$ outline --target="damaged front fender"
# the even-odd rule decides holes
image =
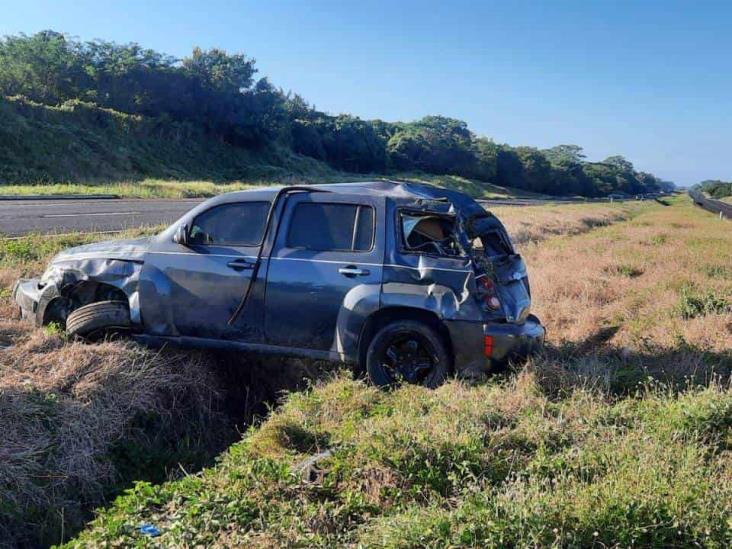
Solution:
[[[61,261],[52,263],[40,280],[32,280],[20,281],[15,291],[15,297],[25,317],[32,317],[37,327],[53,322],[64,322],[69,312],[75,308],[95,301],[110,300],[126,300],[129,305],[132,325],[141,323],[139,304],[138,287],[142,261],[114,259],[90,258]]]

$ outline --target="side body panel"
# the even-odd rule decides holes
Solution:
[[[259,246],[190,245],[184,246],[173,242],[174,229],[183,224],[191,225],[195,217],[216,204],[204,205],[190,212],[170,228],[153,239],[147,253],[140,277],[139,287],[142,319],[145,332],[150,335],[176,337],[181,336],[233,340],[261,341],[262,333],[257,327],[242,320],[231,326],[227,323],[237,308],[250,282]],[[251,201],[262,200],[257,195]]]
[[[253,266],[256,260],[257,248],[245,247],[199,246],[185,247],[172,242],[160,243],[148,252],[140,279],[141,313],[146,330],[149,334],[232,339],[246,339],[247,335],[241,326],[236,329],[229,326],[228,322],[239,304],[250,281]]]
[[[385,237],[384,216],[384,198],[371,196],[318,193],[292,196],[288,199],[267,269],[264,322],[267,345],[327,352],[331,356],[348,362],[357,360],[359,338],[366,318],[380,308],[380,300]],[[302,203],[337,203],[373,207],[375,216],[373,248],[368,251],[318,251],[288,247],[287,237],[294,209]]]
[[[410,205],[387,200],[386,225],[387,234],[390,240],[385,258],[382,303],[383,307],[404,306],[422,309],[432,312],[441,320],[454,320],[483,321],[483,313],[478,302],[475,298],[476,289],[475,274],[471,259],[467,257],[449,257],[405,251],[403,244],[399,219],[400,211]]]

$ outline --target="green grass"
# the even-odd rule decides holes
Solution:
[[[0,186],[0,194],[11,196],[49,196],[72,195],[112,194],[127,198],[205,198],[228,192],[247,189],[261,185],[274,184],[268,181],[234,182],[222,184],[209,181],[179,181],[146,179],[137,182],[95,183],[70,183],[7,185]]]
[[[71,546],[128,545],[144,542],[137,526],[150,522],[162,530],[159,545],[354,546],[412,547],[639,546],[727,546],[731,539],[732,486],[719,480],[730,471],[723,455],[729,444],[732,422],[732,394],[719,387],[690,390],[679,398],[663,388],[643,385],[635,397],[618,401],[576,387],[562,400],[551,399],[534,376],[525,374],[505,382],[499,380],[473,389],[454,382],[435,391],[411,387],[385,393],[341,377],[306,394],[291,395],[281,409],[223,456],[219,465],[202,474],[157,486],[142,482],[102,513]],[[327,447],[333,454],[320,462],[316,483],[303,478],[296,465]]]
[[[32,234],[19,238],[0,238],[0,267],[22,266],[27,267],[32,266],[40,261],[44,261],[53,255],[65,249],[106,239],[113,236],[94,233],[82,233],[76,232],[56,236],[52,235]],[[151,235],[163,230],[161,226],[126,230],[115,233],[114,238],[132,238]]]
[[[454,176],[439,176],[409,173],[410,174],[372,175],[338,174],[334,175],[291,175],[286,177],[266,179],[254,179],[222,183],[211,181],[183,181],[152,179],[144,179],[140,181],[68,183],[52,183],[12,184],[0,185],[0,195],[17,196],[34,196],[112,194],[127,198],[205,198],[228,192],[266,186],[275,186],[293,183],[325,184],[338,182],[369,181],[381,179],[396,179],[404,181],[423,182],[465,192],[477,198],[490,199],[513,198],[541,198],[545,196],[490,184],[485,182]]]
[[[677,302],[676,313],[684,319],[690,319],[707,315],[732,313],[732,305],[725,297],[718,295],[713,291],[709,290],[703,292],[695,290],[687,285],[681,288],[678,304]]]

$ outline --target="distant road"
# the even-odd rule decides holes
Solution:
[[[21,236],[28,233],[61,234],[75,232],[116,231],[131,228],[171,223],[198,204],[204,199],[163,199],[51,200],[44,200],[0,200],[0,236]],[[581,203],[585,201],[569,200],[517,199],[481,201],[486,207],[504,205],[517,206],[538,205],[550,203]]]
[[[202,201],[202,199],[184,199],[180,200],[162,199],[111,199],[107,200],[28,200],[17,201],[11,200],[0,200],[0,236],[18,236],[29,233],[59,233],[103,231],[113,231],[150,225],[169,224]]]
[[[688,193],[696,205],[697,205],[706,210],[719,215],[727,219],[732,219],[732,204],[722,201],[708,198],[701,191],[695,190],[690,190]]]

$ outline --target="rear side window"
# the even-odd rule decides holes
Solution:
[[[413,214],[403,213],[401,217],[402,237],[406,251],[434,255],[454,257],[461,256],[461,252],[455,237],[455,225],[453,221],[442,216],[426,214]]]
[[[189,237],[191,244],[208,245],[225,245],[256,246],[261,244],[266,220],[270,206],[270,202],[246,202],[227,204],[214,207],[195,218],[190,231]]]
[[[367,251],[371,249],[373,244],[374,222],[374,210],[369,206],[346,204],[308,203],[301,203],[296,205],[291,220],[287,238],[287,246],[291,248],[297,248],[315,251]]]

